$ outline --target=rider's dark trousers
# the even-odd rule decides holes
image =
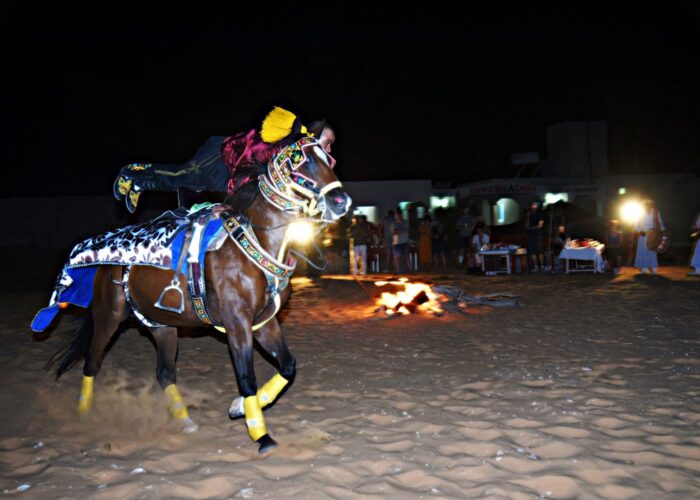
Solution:
[[[152,164],[149,168],[139,171],[130,171],[129,176],[133,178],[138,185],[149,191],[177,191],[182,188],[197,191],[204,191],[221,192],[226,191],[229,177],[229,171],[221,157],[221,146],[225,136],[216,136],[210,138],[201,146],[190,160],[183,164]]]

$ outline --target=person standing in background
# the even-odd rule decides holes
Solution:
[[[464,208],[460,216],[457,221],[457,225],[459,236],[459,248],[458,263],[461,268],[471,252],[472,242],[472,236],[474,228],[477,222],[477,218],[470,214],[469,208]]]
[[[569,238],[566,230],[566,226],[562,224],[558,226],[556,235],[553,239],[550,245],[550,249],[552,256],[552,273],[564,271],[564,263],[558,258],[561,252],[569,242]]]
[[[409,226],[403,219],[401,212],[397,212],[395,215],[395,221],[392,227],[393,231],[392,250],[394,258],[394,272],[407,272],[410,268],[410,264],[408,264],[409,250]]]
[[[694,239],[695,243],[690,265],[694,269],[687,275],[694,276],[700,276],[700,214],[697,215],[695,223],[691,227],[691,238]]]
[[[421,267],[430,267],[432,263],[432,231],[433,229],[430,216],[426,214],[419,225],[418,229],[419,233],[419,260]]]
[[[334,223],[333,225],[328,225],[323,229],[322,238],[322,246],[324,247],[324,251],[327,264],[327,273],[337,273],[339,269],[338,268],[338,227]]]
[[[436,268],[447,268],[447,263],[446,253],[447,247],[447,234],[442,223],[438,222],[433,228],[432,243],[432,251]]]
[[[472,245],[473,251],[475,267],[482,267],[482,262],[483,256],[479,255],[479,253],[484,246],[490,244],[490,236],[485,230],[485,224],[481,222],[476,225],[475,230],[476,232],[472,238]]]
[[[619,227],[619,221],[615,219],[611,219],[606,232],[605,250],[608,266],[612,270],[615,275],[619,274],[622,261],[622,255],[621,251],[622,247],[622,241],[623,235]]]
[[[532,202],[530,209],[526,215],[527,251],[531,258],[533,269],[536,273],[544,270],[544,261],[542,237],[543,236],[544,218],[539,208],[538,202]]]
[[[392,260],[393,234],[393,226],[395,222],[395,216],[393,211],[389,210],[386,215],[382,220],[383,250],[383,272],[389,272]]]
[[[658,210],[653,205],[652,200],[645,200],[643,203],[645,212],[640,219],[637,224],[636,230],[639,236],[637,244],[637,248],[634,265],[640,270],[640,275],[649,272],[656,274],[658,267],[658,257],[654,245],[648,245],[648,239],[655,236],[656,233],[665,230],[665,227]],[[651,250],[648,246],[652,246]]]
[[[352,224],[348,231],[348,235],[351,241],[353,248],[353,256],[351,270],[352,274],[366,276],[367,274],[367,249],[371,240],[370,229],[365,215],[358,215],[352,218]]]

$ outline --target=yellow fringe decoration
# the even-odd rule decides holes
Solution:
[[[180,420],[189,418],[188,411],[179,391],[175,384],[172,384],[166,387],[164,391],[167,397],[169,410],[172,416],[176,419]]]
[[[272,111],[266,116],[262,124],[261,131],[261,137],[264,142],[271,144],[275,143],[285,138],[291,133],[296,116],[291,112],[279,107],[274,107]]]
[[[249,434],[254,441],[257,441],[261,437],[267,433],[264,419],[262,411],[258,402],[257,396],[250,396],[245,398],[244,399],[244,408],[246,423]]]
[[[83,376],[81,391],[79,399],[78,412],[81,414],[88,414],[92,406],[93,400],[94,377],[90,376]]]
[[[263,408],[272,403],[288,383],[286,379],[278,373],[277,373],[257,391],[257,398],[260,406]]]

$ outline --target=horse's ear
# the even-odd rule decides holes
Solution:
[[[323,129],[327,126],[327,122],[324,118],[320,120],[316,120],[310,123],[307,130],[317,138],[321,136]]]
[[[275,107],[266,117],[263,121],[260,134],[263,141],[269,144],[274,144],[289,136],[294,130],[297,117],[291,112],[279,107]]]

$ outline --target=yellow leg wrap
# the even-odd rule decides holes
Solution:
[[[176,385],[171,383],[164,391],[168,400],[168,407],[171,414],[175,419],[181,420],[189,417],[187,408]]]
[[[261,437],[267,433],[262,410],[258,402],[257,396],[251,396],[244,398],[244,409],[246,422],[249,434],[254,441],[256,441]]]
[[[120,176],[117,182],[118,182],[118,190],[121,195],[127,195],[132,186],[132,182],[134,182],[130,179],[124,179],[126,178]]]
[[[139,191],[130,190],[128,195],[131,203],[134,208],[137,207],[141,192]]]
[[[274,376],[258,390],[257,395],[258,403],[262,409],[273,402],[288,383],[286,379],[278,373]]]
[[[84,376],[83,378],[80,396],[79,399],[78,412],[81,414],[88,414],[92,406],[94,393],[93,394],[94,384],[94,376]]]

